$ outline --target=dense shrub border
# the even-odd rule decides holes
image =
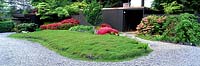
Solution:
[[[152,19],[148,20],[146,20],[147,23],[141,25],[141,24],[137,27],[139,33],[139,37],[144,38],[146,36],[147,40],[149,38],[151,38],[151,40],[157,40],[176,43],[187,45],[199,46],[200,44],[200,40],[199,42],[200,38],[200,25],[197,20],[197,16],[196,16],[192,14],[184,13],[184,14],[169,16],[167,16],[166,20],[164,20],[161,24],[160,22],[159,26],[156,24],[151,24]],[[148,32],[141,32],[141,30],[147,30],[142,27],[150,26],[148,25],[154,26],[148,30],[150,31]],[[161,17],[159,16],[154,16],[157,17]],[[144,20],[141,22],[142,24]],[[157,23],[159,21],[158,19]],[[147,22],[151,21],[150,22],[150,23]],[[157,33],[155,33],[155,32],[159,32]],[[160,30],[155,30],[158,29]],[[153,34],[152,32],[153,32],[154,32]],[[138,29],[139,28],[141,29]]]
[[[14,26],[14,22],[10,21],[6,21],[4,22],[0,22],[0,33],[3,32],[9,32],[13,31]]]
[[[19,38],[31,40],[37,42],[39,42],[44,46],[48,48],[57,52],[62,55],[70,58],[77,59],[93,61],[117,61],[130,60],[134,58],[136,58],[142,55],[145,55],[152,51],[148,46],[147,44],[144,44],[136,41],[132,39],[130,39],[126,37],[117,36],[109,35],[96,35],[88,33],[78,32],[74,32],[63,30],[45,30],[41,31],[29,33],[21,34],[14,34],[10,37]]]

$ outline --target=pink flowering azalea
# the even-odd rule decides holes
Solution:
[[[146,17],[145,16],[142,20],[142,21],[147,22],[148,22],[148,18]]]
[[[162,23],[163,21],[160,17],[158,20],[157,18],[157,23]]]

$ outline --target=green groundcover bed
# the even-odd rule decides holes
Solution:
[[[75,32],[68,31],[64,30],[47,30],[43,31],[40,31],[31,33],[17,34],[13,34],[9,36],[12,37],[17,38],[30,40],[32,41],[41,43],[44,46],[66,57],[80,60],[97,61],[117,61],[130,60],[134,58],[136,58],[143,55],[146,55],[152,51],[148,46],[147,44],[144,44],[128,38],[119,36],[105,35],[95,35],[87,33]]]

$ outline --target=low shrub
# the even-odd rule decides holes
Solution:
[[[70,19],[66,19],[61,21],[61,22],[49,24],[45,25],[41,25],[40,28],[40,29],[45,30],[49,29],[50,30],[67,30],[71,27],[75,26],[79,24],[79,21],[75,19],[71,18]]]
[[[94,32],[93,26],[87,26],[79,25],[77,26],[72,27],[68,30],[72,31],[85,32],[95,33]]]
[[[163,22],[164,22],[166,18],[167,17],[163,16],[149,15],[151,16],[144,17],[141,22],[137,27],[138,28],[136,28],[139,33],[142,34],[152,34],[150,35],[159,34],[157,35],[163,34],[161,33],[165,30],[162,29]]]
[[[19,33],[23,31],[33,32],[36,31],[37,27],[38,28],[37,24],[33,23],[24,23],[20,24],[19,23],[16,27],[15,25],[15,30],[18,34]]]
[[[3,32],[9,32],[13,31],[14,26],[14,22],[10,21],[5,21],[7,22],[0,22],[0,33]]]

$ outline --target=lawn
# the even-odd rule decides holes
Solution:
[[[10,35],[10,37],[29,40],[40,43],[44,46],[58,53],[63,56],[70,58],[79,60],[96,61],[113,62],[118,61],[131,60],[140,56],[146,55],[152,51],[148,46],[147,44],[144,44],[128,38],[119,36],[107,35],[95,35],[88,33],[74,32],[63,30],[46,30],[42,31],[34,32],[30,33],[26,33],[22,34],[23,33],[14,34]]]

